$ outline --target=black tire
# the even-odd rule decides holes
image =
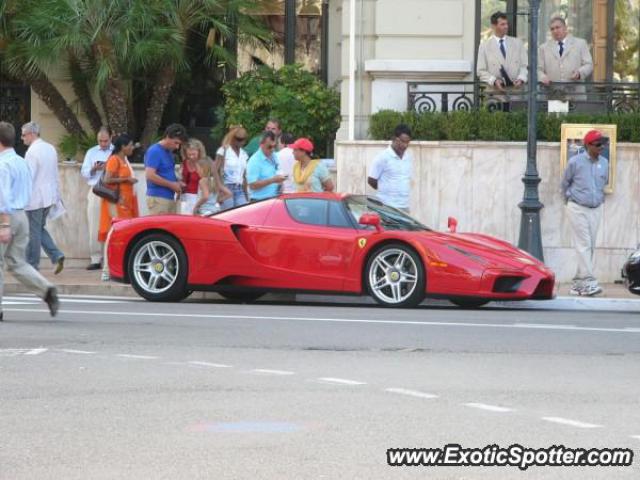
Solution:
[[[228,300],[233,302],[244,303],[248,303],[256,301],[265,294],[261,292],[253,292],[231,291],[225,291],[223,292],[218,292],[221,296]]]
[[[424,266],[421,258],[413,249],[402,243],[390,243],[377,248],[370,254],[363,273],[364,281],[368,294],[373,297],[375,301],[381,305],[389,307],[414,307],[420,304],[425,298],[426,275]],[[375,261],[383,256],[388,256],[393,262],[394,256],[396,263],[400,258],[401,253],[406,255],[398,271],[395,264],[387,270],[386,274],[382,275],[382,264]],[[402,276],[410,273],[414,270],[415,281],[412,285],[407,281],[402,282]],[[388,285],[374,288],[372,277],[377,278],[378,283],[386,279]],[[399,288],[399,294],[394,293],[394,288]],[[400,275],[396,281],[394,273]],[[405,267],[409,267],[406,272],[402,271]],[[400,297],[399,301],[392,299]],[[412,259],[410,263],[407,259]]]
[[[489,303],[491,301],[484,299],[462,298],[456,298],[454,299],[449,299],[450,302],[459,307],[465,309],[473,309],[481,307]]]
[[[155,302],[178,302],[188,297],[191,292],[187,287],[188,271],[188,262],[186,254],[181,244],[172,236],[160,233],[144,236],[135,243],[130,253],[127,267],[129,278],[134,289],[139,295],[147,300]],[[173,277],[172,281],[163,278],[157,279],[157,288],[151,289],[151,276],[159,276],[166,271],[168,277]],[[163,262],[160,257],[153,259],[150,250],[152,245],[159,255],[163,256],[171,253],[171,257],[167,262]],[[140,271],[136,274],[135,268],[136,264],[147,263],[148,260],[149,265],[148,270]],[[162,267],[158,266],[162,262]],[[160,268],[165,269],[160,272]]]

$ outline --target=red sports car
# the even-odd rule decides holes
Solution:
[[[370,295],[379,303],[388,306],[416,306],[426,297],[445,298],[462,307],[477,307],[494,300],[552,299],[554,295],[554,273],[538,260],[504,241],[479,234],[434,231],[402,212],[367,196],[322,193],[312,194],[287,194],[222,212],[209,217],[171,215],[142,217],[130,220],[115,221],[107,240],[108,265],[112,279],[132,284],[138,294],[150,301],[181,301],[193,291],[215,291],[227,298],[238,301],[255,300],[266,292],[284,291]]]

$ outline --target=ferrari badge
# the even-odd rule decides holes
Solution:
[[[367,243],[367,239],[365,238],[362,238],[358,239],[358,244],[361,249],[365,247]]]

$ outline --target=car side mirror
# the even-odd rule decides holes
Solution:
[[[448,217],[448,228],[450,233],[456,233],[457,229],[458,222],[456,218],[454,217]]]
[[[374,226],[377,232],[382,232],[381,224],[381,220],[379,215],[375,213],[365,213],[361,215],[358,223],[362,225],[370,226]]]

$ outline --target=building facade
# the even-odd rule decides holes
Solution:
[[[424,99],[424,93],[461,90],[450,83],[473,82],[477,49],[480,41],[490,35],[489,16],[497,10],[505,11],[511,19],[511,33],[528,42],[528,0],[263,0],[255,13],[274,33],[274,44],[271,51],[240,43],[231,46],[237,52],[238,66],[230,71],[233,76],[263,64],[277,68],[286,63],[300,63],[341,91],[343,122],[337,136],[338,140],[350,138],[357,139],[367,139],[369,115],[383,109],[404,110],[410,108],[442,110],[441,97],[415,105],[416,98]],[[593,81],[638,82],[640,41],[640,0],[541,0],[539,41],[548,39],[547,21],[556,14],[567,18],[570,33],[586,39],[592,50],[594,61]],[[194,129],[209,129],[215,120],[212,113],[221,100],[204,80],[167,116]],[[3,83],[1,99],[3,112],[20,112],[20,118],[29,117],[43,124],[47,137],[56,143],[66,132],[35,94],[16,96],[16,86]],[[73,108],[81,113],[67,78],[54,75],[56,84]],[[472,97],[474,85],[463,88]]]

